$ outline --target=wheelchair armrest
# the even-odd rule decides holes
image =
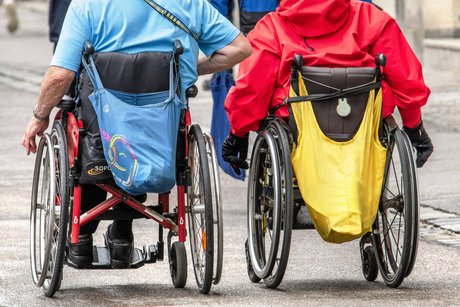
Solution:
[[[186,94],[186,98],[192,98],[196,97],[198,93],[198,89],[196,85],[193,85],[188,88],[187,87]]]
[[[65,95],[58,104],[58,105],[56,106],[64,111],[69,112],[75,109],[76,103],[74,100],[74,99],[67,95]]]

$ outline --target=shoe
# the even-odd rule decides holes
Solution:
[[[124,269],[129,268],[131,263],[134,248],[133,241],[133,237],[131,233],[131,240],[125,239],[118,239],[112,238],[111,233],[111,225],[109,225],[106,232],[105,237],[105,242],[106,246],[109,250],[111,259],[110,262],[112,269]]]
[[[93,245],[92,234],[80,234],[79,237],[79,242],[75,244],[70,243],[70,238],[68,238],[67,243],[67,261],[79,267],[91,265],[93,258]]]
[[[9,3],[4,5],[5,9],[5,22],[7,30],[11,33],[15,32],[17,30],[18,26],[18,21],[15,2]]]
[[[292,229],[315,229],[313,222],[307,208],[305,204],[304,205],[303,203],[298,206],[294,208],[294,216],[293,225]]]

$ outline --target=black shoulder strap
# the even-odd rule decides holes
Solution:
[[[177,26],[183,30],[197,41],[199,40],[197,35],[190,30],[182,21],[173,14],[152,0],[144,0],[145,2],[159,13],[164,16],[170,21]]]

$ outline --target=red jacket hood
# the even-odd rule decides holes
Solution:
[[[296,33],[304,37],[318,37],[336,31],[343,26],[347,19],[351,0],[282,0],[278,9],[277,12],[279,16],[292,26]],[[316,25],[311,27],[305,27],[306,22],[311,25]]]

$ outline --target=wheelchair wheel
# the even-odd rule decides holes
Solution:
[[[169,251],[169,263],[171,276],[173,284],[175,288],[184,288],[186,284],[187,278],[187,264],[186,251],[185,246],[183,242],[177,242],[179,241],[173,243]]]
[[[266,130],[274,136],[277,147],[280,160],[279,167],[280,165],[280,227],[279,236],[280,240],[275,260],[274,266],[269,276],[263,279],[266,286],[270,288],[276,288],[281,282],[284,276],[287,266],[289,256],[293,219],[293,188],[292,181],[293,175],[290,156],[290,148],[287,133],[279,121],[273,120],[268,126]]]
[[[270,275],[273,268],[278,247],[279,241],[280,219],[280,172],[278,151],[276,147],[276,143],[273,136],[265,131],[261,131],[257,137],[254,144],[251,160],[251,165],[249,173],[248,188],[248,239],[249,253],[252,267],[256,276],[262,279]]]
[[[65,250],[65,243],[67,231],[69,198],[68,177],[67,146],[66,146],[64,130],[59,122],[54,123],[51,135],[46,134],[41,140],[37,152],[33,181],[31,205],[30,226],[30,247],[32,279],[38,286],[42,286],[47,297],[53,296],[59,287],[61,282]]]
[[[363,273],[364,276],[367,281],[375,281],[378,275],[378,266],[375,255],[374,250],[371,246],[367,246],[363,251],[362,267]]]
[[[52,233],[48,231],[47,224],[54,224],[54,201],[55,185],[54,178],[50,178],[50,174],[54,172],[54,164],[49,161],[54,159],[54,154],[50,145],[51,141],[49,135],[45,134],[40,141],[37,149],[33,179],[32,192],[30,222],[30,243],[31,271],[33,280],[36,285],[41,287],[45,280],[49,265],[51,238]]]
[[[376,220],[373,227],[373,244],[378,265],[382,276],[386,284],[390,287],[398,287],[413,268],[415,262],[419,228],[419,210],[416,168],[411,145],[407,136],[403,131],[396,127],[390,134],[387,158],[385,167],[384,184]]]
[[[277,120],[273,120],[266,129],[259,134],[255,141],[251,161],[248,184],[248,238],[249,260],[255,275],[264,281],[269,288],[276,288],[283,278],[287,264],[291,239],[293,206],[292,171],[290,160],[290,151],[288,139],[285,130]],[[251,279],[252,272],[247,271]]]
[[[195,277],[199,289],[201,293],[209,293],[213,278],[214,235],[213,237],[214,224],[212,194],[210,175],[205,140],[200,127],[194,124],[190,129],[189,140],[189,161],[191,176],[191,185],[187,193],[188,203],[188,223],[191,252]]]
[[[223,214],[221,190],[218,161],[213,140],[209,134],[205,133],[205,137],[206,149],[211,168],[210,172],[211,178],[211,183],[213,194],[213,223],[214,227],[213,231],[214,241],[214,269],[213,284],[218,284],[220,281],[222,273],[223,259]]]
[[[69,221],[69,186],[67,145],[64,128],[59,121],[54,121],[51,137],[54,152],[56,187],[56,201],[55,214],[56,218],[52,236],[50,265],[48,269],[49,273],[50,279],[46,279],[43,285],[45,296],[52,297],[60,287],[62,279],[62,274],[65,255],[65,250],[67,234],[67,229]]]

